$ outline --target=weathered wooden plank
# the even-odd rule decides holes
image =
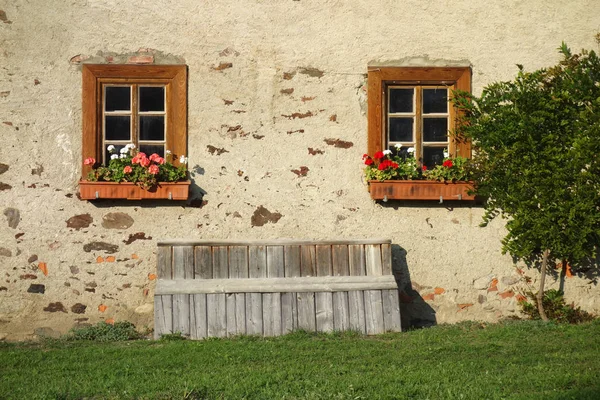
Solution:
[[[196,246],[195,249],[194,278],[199,279],[209,279],[213,278],[212,252],[210,246]]]
[[[229,270],[228,261],[228,247],[224,246],[216,246],[212,248],[213,270],[213,278],[217,279],[220,278],[229,278],[228,268]]]
[[[246,293],[246,333],[249,335],[263,335],[263,322],[262,299],[262,293]]]
[[[318,331],[327,332],[333,331],[334,327],[333,297],[333,293],[329,292],[320,292],[315,294],[315,309],[316,327]]]
[[[284,277],[284,246],[267,246],[267,275],[269,278],[280,277]]]
[[[316,252],[317,276],[332,276],[332,251],[331,246],[325,245],[316,245]]]
[[[365,334],[366,334],[365,309],[364,296],[364,292],[356,290],[348,292],[349,316],[349,329]]]
[[[177,295],[173,295],[173,332],[178,332],[185,336],[190,336],[190,295],[184,294],[179,294]]]
[[[349,307],[348,292],[333,292],[333,317],[334,325],[333,329],[336,331],[345,331],[350,329],[349,316]]]
[[[278,292],[331,292],[355,290],[396,289],[397,284],[393,275],[381,275],[379,276],[339,276],[284,278],[250,278],[240,279],[184,280],[158,280],[154,294],[162,295],[167,294],[227,293],[248,293],[259,292],[263,293]]]
[[[315,293],[305,292],[307,293],[298,293],[297,296],[298,327],[300,329],[308,331],[316,331],[315,303]]]
[[[281,310],[281,298],[280,293],[263,293],[263,336],[276,336],[281,335],[282,331]]]
[[[281,293],[282,320],[282,334],[286,334],[298,329],[297,293]]]
[[[159,247],[157,251],[157,275],[159,279],[170,279],[173,277],[172,272],[172,247]]]
[[[207,319],[206,294],[196,294],[190,296],[190,339],[202,339],[207,337]]]
[[[266,246],[249,246],[248,250],[249,256],[249,278],[260,278],[267,277],[267,259]]]
[[[207,335],[210,337],[227,337],[226,305],[226,294],[207,294]]]
[[[350,275],[349,270],[349,250],[348,245],[332,245],[332,256],[333,276],[346,276]]]
[[[349,245],[349,267],[351,276],[361,276],[366,275],[365,254],[364,245]]]
[[[249,276],[248,257],[248,248],[245,246],[229,246],[229,278],[246,278]]]
[[[285,277],[297,277],[301,276],[301,247],[297,245],[288,245],[284,247],[285,269]]]
[[[374,276],[379,276],[383,274],[382,266],[381,245],[365,245],[365,257],[366,271],[367,275]]]
[[[191,246],[174,246],[173,249],[173,277],[176,279],[194,279],[194,248]]]
[[[375,238],[373,239],[351,239],[329,240],[308,240],[286,239],[247,240],[223,240],[207,239],[185,240],[180,239],[170,240],[161,240],[156,244],[160,247],[165,246],[231,246],[235,245],[256,246],[263,246],[272,245],[276,246],[297,245],[301,246],[308,245],[357,245],[391,243],[391,239]]]
[[[236,294],[232,293],[228,293],[226,296],[226,320],[227,336],[231,337],[237,335],[236,307]]]
[[[392,261],[391,244],[381,244],[382,264],[382,269],[383,275],[391,275],[392,273]]]
[[[172,295],[154,295],[154,315],[155,321],[154,338],[157,339],[164,334],[169,334],[173,332],[172,315]]]
[[[370,335],[382,333],[386,330],[384,329],[382,295],[380,290],[364,290],[365,309],[366,334]]]
[[[305,277],[312,276],[316,276],[316,247],[313,245],[302,245],[301,248],[301,276]]]
[[[398,290],[382,290],[383,308],[384,328],[387,333],[387,331],[400,332],[401,330],[401,320],[399,298],[398,294]]]

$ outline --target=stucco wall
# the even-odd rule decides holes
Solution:
[[[554,64],[559,58],[555,50],[563,39],[572,49],[594,48],[600,5],[596,0],[564,2],[543,0],[474,2],[469,0],[437,1],[356,0],[350,1],[281,0],[198,2],[89,0],[61,1],[19,0],[3,3],[0,20],[0,208],[3,212],[0,235],[0,338],[13,340],[66,331],[74,325],[105,320],[129,320],[140,326],[152,326],[156,240],[172,238],[298,238],[317,239],[387,237],[393,239],[396,268],[403,272],[405,322],[424,324],[473,319],[493,321],[517,312],[516,294],[527,287],[524,276],[537,277],[535,270],[519,272],[509,257],[500,255],[500,239],[505,235],[502,220],[480,229],[482,209],[471,205],[395,203],[378,204],[371,201],[363,181],[360,157],[366,150],[366,73],[368,65],[472,65],[474,93],[490,82],[514,77],[517,62],[530,70]],[[188,65],[189,156],[194,199],[188,203],[150,202],[85,202],[76,197],[81,168],[81,62],[126,62],[134,55],[158,63],[184,63]],[[566,297],[592,312],[600,311],[599,292],[593,279],[582,273],[565,281]]]

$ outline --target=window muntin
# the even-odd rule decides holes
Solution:
[[[400,143],[405,150],[410,147],[415,148],[415,157],[429,168],[443,162],[443,150],[448,148],[450,144],[448,132],[450,124],[450,119],[448,99],[448,87],[442,86],[402,86],[391,84],[387,85],[386,136],[387,147],[391,149]]]

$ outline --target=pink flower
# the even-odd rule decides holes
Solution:
[[[146,157],[145,156],[140,159],[139,164],[143,166],[143,167],[147,167],[149,166],[151,161]]]
[[[161,158],[157,153],[154,153],[149,157],[150,161],[154,161],[157,162],[157,160]]]
[[[130,166],[125,166],[127,167],[124,167],[123,171],[126,175],[127,174],[132,172],[132,168]]]
[[[90,157],[84,160],[84,165],[92,165],[96,163],[96,160],[94,158]]]
[[[161,165],[163,165],[165,163],[165,159],[161,157],[159,157],[154,161],[157,163]]]
[[[158,174],[159,170],[159,167],[156,165],[151,165],[148,169],[148,171],[149,173],[154,175]]]

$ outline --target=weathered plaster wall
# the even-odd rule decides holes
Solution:
[[[516,312],[516,294],[527,285],[509,257],[500,255],[500,240],[504,234],[502,220],[480,229],[482,210],[478,207],[403,203],[377,204],[371,201],[362,178],[360,156],[366,151],[366,65],[472,65],[474,90],[477,94],[489,82],[514,77],[517,62],[532,70],[557,62],[556,47],[564,40],[573,48],[594,48],[600,4],[595,0],[564,2],[542,0],[474,2],[469,0],[437,1],[359,0],[348,1],[270,0],[202,2],[87,0],[59,1],[19,0],[2,3],[0,14],[0,205],[0,337],[12,340],[64,332],[76,324],[110,320],[129,320],[140,326],[151,326],[156,240],[170,238],[306,238],[310,239],[388,237],[397,245],[394,252],[396,267],[403,271],[405,318],[417,324],[475,319],[492,321]],[[76,199],[81,155],[81,62],[127,62],[186,63],[189,68],[189,155],[195,198],[186,204],[162,202],[87,202]],[[593,279],[581,273],[565,282],[567,298],[594,312],[600,311],[599,291]],[[537,272],[523,271],[535,279]]]

